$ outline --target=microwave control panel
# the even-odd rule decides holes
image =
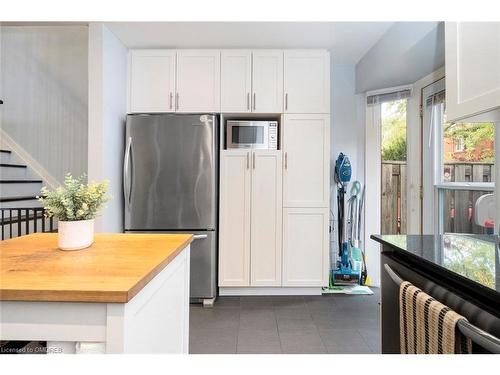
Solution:
[[[271,121],[269,122],[268,135],[268,148],[273,150],[277,150],[278,142],[278,129],[277,122],[275,121]]]

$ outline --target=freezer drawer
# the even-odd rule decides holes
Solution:
[[[191,233],[195,235],[195,239],[191,244],[190,271],[190,296],[191,302],[198,302],[207,299],[216,298],[217,290],[216,282],[217,276],[217,231],[126,231],[126,233],[162,233],[166,234],[183,233]]]

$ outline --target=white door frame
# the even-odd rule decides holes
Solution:
[[[372,281],[372,285],[376,286],[380,286],[380,245],[374,241],[370,239],[371,234],[381,234],[381,133],[381,105],[366,106],[365,149],[365,204],[364,221],[365,225],[364,238],[365,249],[367,268],[368,274]]]

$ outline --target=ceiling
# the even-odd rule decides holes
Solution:
[[[392,22],[110,22],[105,25],[129,48],[324,48],[330,50],[335,64],[356,64],[393,24]]]

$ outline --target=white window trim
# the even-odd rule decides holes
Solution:
[[[442,172],[444,169],[444,160],[443,127],[441,121],[441,110],[432,109],[431,116],[434,125],[429,125],[430,130],[428,129],[431,133],[429,142],[431,157],[433,161],[433,192],[424,199],[430,199],[431,197],[435,220],[426,216],[425,219],[433,222],[434,233],[439,234],[443,234],[443,216],[442,218],[443,206],[442,208],[444,194],[446,190],[466,190],[494,192],[497,204],[497,213],[500,206],[500,201],[498,184],[494,182],[487,183],[483,182],[444,182],[444,177]],[[499,137],[499,132],[495,130],[495,156],[500,154],[500,144],[497,142]],[[499,167],[495,160],[495,167],[496,175],[498,176]],[[424,120],[427,109],[424,106]],[[428,98],[423,97],[423,104]],[[497,222],[500,220],[500,215],[498,213]],[[428,126],[424,122],[424,127]],[[438,93],[439,87],[436,91]]]
[[[366,110],[365,145],[365,185],[366,185],[364,214],[365,220],[364,241],[367,263],[367,268],[374,285],[379,287],[380,283],[380,245],[369,238],[371,234],[381,234],[381,121],[381,104],[370,105],[366,105],[366,96],[377,95],[396,92],[396,91],[411,90],[413,95],[413,85],[401,86],[367,92],[365,99]],[[409,204],[411,191],[410,186],[411,180],[407,178],[407,209],[409,213],[410,208]],[[409,124],[409,117],[411,113],[408,107],[414,96],[410,96],[407,100],[407,127]],[[410,137],[407,130],[407,142],[418,140],[416,137]],[[410,176],[410,168],[414,166],[407,165],[407,176]],[[419,149],[420,143],[413,147]],[[408,151],[411,145],[407,144]],[[413,168],[421,167],[418,165]],[[415,114],[419,112],[415,110]]]

